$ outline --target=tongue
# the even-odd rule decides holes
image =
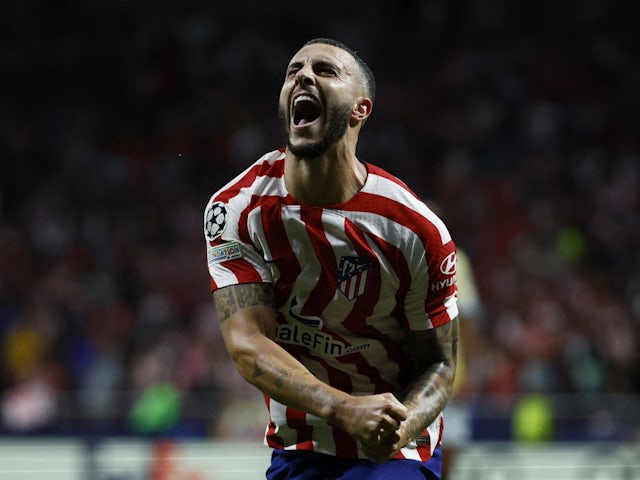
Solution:
[[[305,100],[299,101],[294,110],[294,120],[296,125],[301,126],[311,123],[319,117],[320,113],[319,108],[312,102]]]

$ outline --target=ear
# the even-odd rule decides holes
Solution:
[[[351,114],[351,118],[353,122],[359,122],[361,123],[365,121],[371,113],[372,109],[372,101],[367,97],[360,97],[357,101],[353,108]]]

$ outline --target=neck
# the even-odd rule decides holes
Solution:
[[[365,165],[358,160],[354,152],[343,153],[331,151],[315,159],[306,159],[297,157],[287,150],[285,160],[285,182],[290,195],[302,203],[310,205],[324,206],[343,203],[353,198],[362,187],[366,179],[367,173]]]

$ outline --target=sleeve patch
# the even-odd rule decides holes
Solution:
[[[227,220],[227,210],[225,206],[222,202],[213,202],[208,208],[205,213],[205,224],[204,231],[206,238],[210,241],[212,241],[219,237],[223,232],[226,226]]]
[[[242,257],[240,246],[237,242],[233,241],[231,242],[227,242],[218,246],[210,248],[208,254],[208,264],[209,266]]]

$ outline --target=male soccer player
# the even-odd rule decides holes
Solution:
[[[440,442],[443,431],[442,411],[451,393],[454,378],[458,329],[455,276],[456,249],[446,226],[401,180],[355,156],[360,130],[371,113],[376,87],[371,70],[355,51],[332,39],[314,39],[307,43],[290,59],[279,98],[279,113],[287,139],[287,147],[266,154],[212,196],[205,210],[205,232],[211,288],[225,344],[241,375],[264,393],[270,416],[265,441],[273,450],[267,479],[440,479]]]

